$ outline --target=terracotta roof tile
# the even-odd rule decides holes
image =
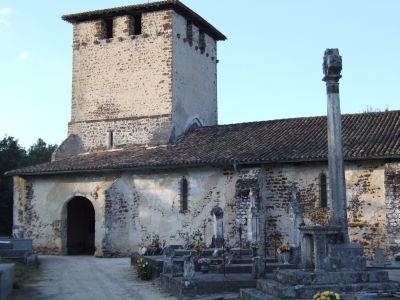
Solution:
[[[105,151],[80,155],[66,159],[11,171],[6,175],[35,175],[46,174],[131,169],[163,168],[211,165],[226,165],[235,162],[240,164],[286,162],[323,161],[327,158],[327,131],[326,117],[298,118],[202,127],[194,130],[179,140],[176,144],[149,148],[136,146],[128,146],[122,150]],[[400,111],[383,112],[342,115],[344,154],[346,160],[400,158]]]

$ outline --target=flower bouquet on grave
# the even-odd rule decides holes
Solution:
[[[277,252],[279,254],[281,254],[285,252],[289,252],[291,251],[291,247],[288,243],[286,244],[282,244],[282,245],[278,247]]]
[[[286,244],[282,244],[282,245],[278,247],[277,251],[280,255],[284,264],[289,264],[289,259],[291,248],[291,247],[288,243]]]
[[[260,247],[259,243],[256,239],[255,241],[252,241],[250,245],[250,247],[253,251],[257,251]]]
[[[152,271],[150,266],[148,262],[143,259],[143,257],[139,257],[136,262],[136,269],[138,278],[139,278],[142,280],[150,280],[152,276]]]
[[[326,291],[322,292],[318,292],[314,295],[313,299],[316,300],[340,300],[341,298],[339,293],[335,293],[331,291]]]
[[[197,262],[199,265],[209,265],[211,262],[211,260],[207,258],[201,257],[203,258],[198,259]]]
[[[196,241],[195,243],[194,241],[193,248],[197,253],[199,255],[202,250],[202,246],[201,243],[200,243]]]
[[[208,273],[209,271],[209,266],[211,262],[211,260],[207,258],[201,258],[197,260],[197,262],[201,267],[202,274],[203,273]]]

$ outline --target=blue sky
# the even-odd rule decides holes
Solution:
[[[185,4],[192,8],[226,35],[229,40],[219,43],[218,87],[219,119],[220,124],[326,114],[325,88],[322,80],[322,58],[325,48],[338,48],[343,58],[343,77],[341,81],[341,104],[343,113],[358,113],[367,110],[400,109],[400,56],[400,0],[351,0],[328,1],[308,0],[274,0],[232,1],[222,0],[183,0]],[[9,134],[19,139],[21,146],[28,147],[40,137],[47,142],[60,144],[67,134],[67,123],[70,118],[72,38],[72,25],[61,20],[61,15],[89,10],[134,4],[144,1],[108,1],[0,0],[0,139]]]

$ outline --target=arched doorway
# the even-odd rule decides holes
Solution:
[[[95,250],[94,244],[95,232],[95,214],[93,205],[89,200],[83,197],[75,197],[67,203],[67,254],[72,255],[82,254],[93,255]]]

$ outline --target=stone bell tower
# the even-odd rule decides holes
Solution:
[[[62,18],[73,24],[73,68],[71,120],[68,125],[68,134],[73,136],[73,141],[80,140],[85,151],[116,148],[126,144],[153,145],[165,144],[172,141],[192,127],[217,124],[217,41],[227,38],[201,17],[177,0],[165,1],[66,15]]]

